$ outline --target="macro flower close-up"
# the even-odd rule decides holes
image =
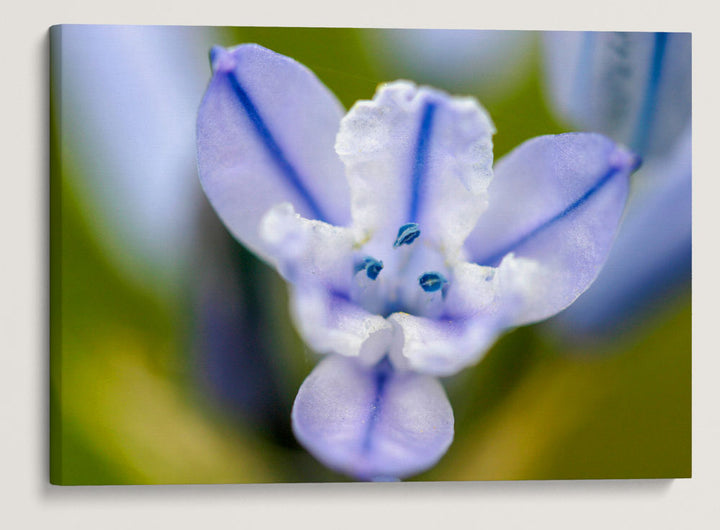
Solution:
[[[691,34],[683,33],[351,28],[88,25],[61,24],[50,29],[50,350],[49,474],[52,485],[84,485],[494,481],[689,477],[692,471],[691,154]]]
[[[451,96],[443,91],[402,80],[380,85],[372,99],[358,101],[347,113],[329,89],[306,66],[253,43],[227,49],[215,46],[211,53],[213,74],[198,113],[197,148],[199,177],[208,199],[230,232],[246,247],[277,270],[289,285],[292,320],[310,349],[325,356],[300,387],[292,412],[293,431],[302,445],[326,466],[361,480],[394,480],[416,474],[436,464],[455,436],[453,411],[438,378],[453,375],[478,362],[504,331],[551,317],[573,303],[593,282],[610,252],[626,203],[630,174],[639,166],[638,156],[600,133],[568,133],[530,138],[498,161],[493,161],[494,122],[474,98]]]

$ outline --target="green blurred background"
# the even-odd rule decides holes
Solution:
[[[92,191],[106,178],[79,128],[87,126],[97,146],[104,142],[103,131],[113,126],[103,114],[72,120],[83,111],[83,100],[71,91],[73,70],[67,36],[56,29],[52,37],[51,107],[51,371],[50,480],[55,484],[132,484],[339,481],[349,480],[326,469],[295,443],[290,428],[290,411],[296,390],[318,359],[300,340],[289,319],[285,286],[279,277],[229,236],[202,196],[192,162],[174,176],[188,189],[187,208],[177,211],[184,251],[177,253],[161,239],[149,254],[138,253],[132,237],[108,212],[134,199],[132,194],[108,198]],[[411,480],[475,480],[688,477],[691,472],[691,330],[689,277],[684,292],[665,300],[632,331],[591,343],[559,336],[548,323],[522,328],[505,335],[479,364],[444,382],[457,419],[455,442],[437,466]],[[203,34],[192,58],[168,51],[167,64],[204,61],[206,71],[198,86],[210,79],[205,40],[226,46],[254,41],[308,65],[348,108],[358,99],[370,99],[378,83],[404,77],[477,97],[490,112],[498,132],[494,138],[496,159],[532,136],[566,131],[547,108],[537,34],[525,33],[497,48],[506,65],[463,59],[456,71],[422,71],[422,55],[415,66],[395,48],[408,31],[382,30],[268,28],[174,28],[180,39]],[[189,95],[189,114],[200,103],[201,92]],[[193,150],[194,130],[188,127],[186,148]],[[173,157],[173,151],[157,149],[157,156]],[[128,50],[128,56],[146,53],[142,48]],[[117,149],[116,138],[103,148]]]

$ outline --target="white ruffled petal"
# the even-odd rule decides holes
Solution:
[[[497,268],[468,263],[461,263],[453,267],[444,299],[442,313],[434,318],[399,312],[392,315],[388,318],[396,327],[396,335],[391,352],[394,359],[402,358],[409,369],[438,376],[450,376],[479,361],[503,331],[528,314],[547,294],[547,285],[543,284],[543,268],[536,262],[530,259],[516,258],[510,253]]]
[[[335,148],[345,164],[351,190],[353,223],[360,234],[371,237],[376,248],[391,248],[401,226],[411,222],[419,224],[422,239],[451,254],[458,250],[486,205],[486,190],[492,175],[492,137],[494,127],[484,109],[473,98],[452,98],[443,92],[403,81],[380,86],[372,101],[359,101],[342,121]]]
[[[295,284],[303,284],[307,289],[311,286],[344,292],[348,292],[353,271],[353,235],[350,229],[331,225],[321,221],[306,219],[296,213],[292,205],[288,203],[282,203],[272,208],[263,218],[260,224],[260,234],[264,249],[273,263],[286,280]]]
[[[381,316],[369,313],[340,293],[318,289],[298,287],[292,291],[291,305],[292,315],[297,327],[305,341],[316,351],[322,354],[335,353],[346,356],[362,358],[364,362],[371,363],[376,362],[389,351],[392,338],[392,327],[388,321]]]

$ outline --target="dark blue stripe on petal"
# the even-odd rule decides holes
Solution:
[[[540,233],[576,210],[584,204],[597,192],[615,176],[621,173],[629,168],[623,167],[611,167],[587,192],[559,213],[541,224],[502,249],[483,259],[476,259],[475,262],[481,265],[494,267],[498,265],[506,255],[527,242]]]
[[[254,127],[256,132],[267,149],[273,160],[287,181],[295,190],[305,202],[315,219],[329,221],[321,208],[304,184],[296,169],[292,166],[259,113],[257,108],[240,82],[235,73],[229,71],[228,75],[232,88]]]
[[[427,170],[427,159],[432,131],[434,114],[436,109],[436,104],[432,102],[428,102],[425,106],[420,127],[416,146],[412,172],[411,193],[411,199],[408,220],[410,222],[417,222],[418,215],[421,204],[420,189]]]
[[[363,442],[363,451],[367,452],[371,451],[374,431],[382,409],[382,402],[385,395],[386,385],[393,371],[392,364],[386,354],[374,368],[375,386],[375,396],[372,404]]]
[[[632,143],[632,148],[641,155],[645,154],[655,113],[659,86],[662,72],[663,61],[665,53],[667,38],[667,33],[656,33],[654,43],[650,68],[645,94],[638,117]]]

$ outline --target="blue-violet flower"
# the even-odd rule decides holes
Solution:
[[[431,467],[444,453],[453,439],[453,412],[437,376],[449,376],[478,361],[503,330],[550,317],[574,301],[595,278],[610,248],[627,197],[628,175],[637,167],[637,157],[602,135],[581,133],[539,137],[524,143],[493,168],[492,141],[494,127],[485,110],[471,97],[452,97],[441,91],[403,81],[380,85],[372,101],[358,101],[346,115],[333,95],[304,65],[251,43],[227,50],[215,46],[210,55],[214,72],[198,115],[198,159],[201,182],[212,205],[235,237],[278,270],[290,286],[292,316],[304,340],[319,353],[328,354],[301,386],[291,416],[296,437],[313,455],[328,466],[363,480],[399,479]]]

